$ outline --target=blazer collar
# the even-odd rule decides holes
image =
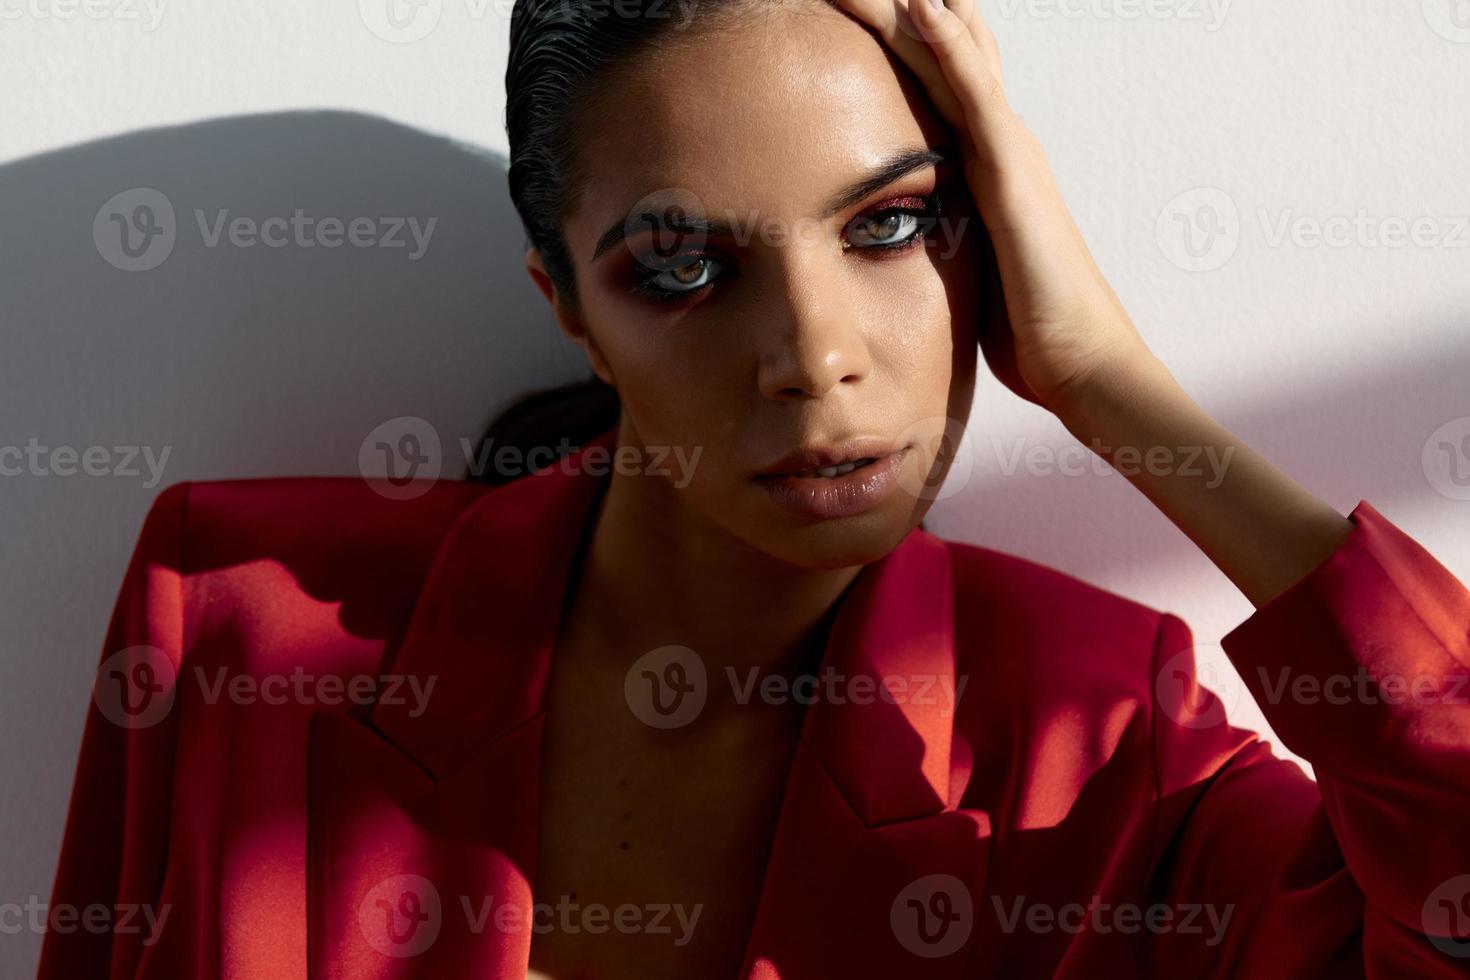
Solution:
[[[616,448],[615,428],[557,463],[483,495],[460,516],[440,544],[400,645],[388,654],[385,673],[435,682],[426,706],[382,701],[371,710],[371,724],[439,781],[470,761],[478,751],[540,713],[573,565],[585,543],[610,477],[585,465],[591,447]],[[916,528],[892,552],[864,568],[840,602],[820,669],[815,702],[808,706],[801,738],[822,763],[848,803],[868,826],[935,814],[952,801],[951,770],[961,783],[968,774],[968,759],[950,758],[956,699],[952,571],[947,544],[930,533]]]

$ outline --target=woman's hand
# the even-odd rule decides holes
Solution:
[[[990,368],[1013,392],[1054,412],[1072,434],[1117,467],[1259,607],[1323,562],[1351,531],[1351,522],[1241,443],[1194,402],[1147,347],[1095,263],[1067,209],[1039,144],[1006,102],[997,45],[971,0],[949,0],[947,8],[933,5],[936,0],[833,0],[838,6],[873,28],[925,85],[937,109],[958,131],[967,181],[994,251],[982,260],[993,307],[982,314],[979,341]],[[1219,474],[1208,475],[1189,462],[1203,455],[1221,461]]]
[[[982,274],[988,281],[991,305],[981,317],[980,346],[993,374],[1015,393],[1060,415],[1064,404],[1101,371],[1153,358],[1123,307],[1097,267],[1059,191],[1041,146],[1006,101],[998,47],[971,0],[950,0],[946,8],[934,0],[835,0],[837,5],[874,29],[925,85],[936,108],[957,130],[967,181],[994,251],[984,253]]]

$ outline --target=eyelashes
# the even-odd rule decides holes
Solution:
[[[867,229],[861,234],[867,243],[845,246],[844,251],[874,252],[884,255],[921,247],[940,217],[942,204],[938,192],[927,195],[906,197],[884,203],[856,218],[846,228],[850,235],[857,229]],[[706,290],[725,277],[714,272],[729,265],[725,260],[705,252],[693,251],[660,259],[646,258],[636,264],[629,293],[664,303],[680,302]]]

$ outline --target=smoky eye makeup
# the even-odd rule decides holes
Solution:
[[[867,207],[843,227],[843,252],[881,260],[922,246],[931,235],[943,212],[940,190],[924,193],[894,195]],[[735,262],[717,251],[706,248],[692,248],[682,252],[676,247],[665,254],[661,252],[633,253],[627,288],[631,295],[663,304],[678,304],[705,295],[718,283],[738,275]]]

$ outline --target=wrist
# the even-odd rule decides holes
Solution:
[[[1093,367],[1056,392],[1047,407],[1073,435],[1081,439],[1097,434],[1097,426],[1106,419],[1116,417],[1120,407],[1159,396],[1182,392],[1176,380],[1163,362],[1145,347],[1127,354],[1101,360]]]

